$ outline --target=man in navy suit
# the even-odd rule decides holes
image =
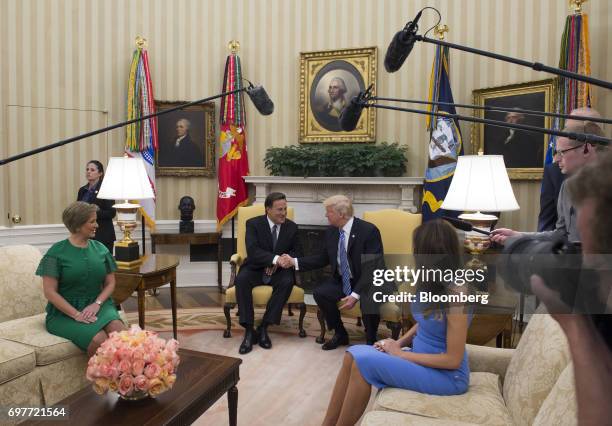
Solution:
[[[294,282],[294,272],[290,266],[283,266],[279,263],[280,255],[285,254],[298,255],[300,251],[298,246],[297,235],[298,228],[295,223],[287,218],[287,202],[284,194],[276,192],[268,195],[264,203],[266,214],[249,219],[246,223],[246,234],[245,238],[247,254],[247,258],[240,268],[235,280],[236,294],[240,315],[239,322],[245,329],[245,336],[238,353],[245,354],[251,351],[253,343],[258,342],[262,348],[270,349],[272,344],[267,331],[268,324],[280,324],[282,310],[291,293]],[[256,331],[253,329],[254,319],[252,288],[263,284],[273,286],[272,294],[268,303],[261,324]]]
[[[350,199],[343,195],[335,195],[325,200],[323,204],[326,209],[326,216],[330,225],[325,233],[325,249],[319,254],[295,259],[284,255],[281,264],[285,263],[303,271],[321,268],[330,264],[333,276],[313,290],[313,295],[315,300],[325,317],[328,327],[334,330],[334,336],[322,346],[322,350],[330,350],[349,343],[348,334],[341,319],[340,310],[351,309],[359,300],[366,332],[367,344],[373,344],[377,339],[377,331],[380,320],[377,306],[372,300],[370,293],[372,286],[372,275],[369,268],[382,261],[383,247],[381,236],[377,226],[353,216],[353,207]]]

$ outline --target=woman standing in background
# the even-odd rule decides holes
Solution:
[[[115,204],[114,200],[97,199],[97,195],[102,183],[104,172],[104,167],[98,160],[90,160],[86,166],[86,178],[88,183],[80,188],[77,197],[77,201],[83,201],[88,203],[97,205],[99,209],[97,215],[98,228],[96,234],[95,239],[105,245],[113,255],[113,244],[116,239],[115,232],[112,220],[116,213],[115,209],[111,207]]]

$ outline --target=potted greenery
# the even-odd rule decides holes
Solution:
[[[322,144],[296,145],[280,148],[276,147],[268,149],[263,162],[272,176],[363,176],[401,176],[406,170],[406,148],[400,146],[396,143],[392,144],[382,143],[377,145],[363,144]]]

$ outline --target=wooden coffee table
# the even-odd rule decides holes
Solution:
[[[148,398],[138,401],[126,401],[119,399],[117,394],[109,392],[105,395],[98,395],[89,386],[57,403],[56,406],[65,406],[72,424],[85,425],[184,425],[192,423],[227,392],[228,396],[229,425],[237,425],[237,413],[238,391],[236,386],[239,379],[239,366],[242,361],[236,358],[182,349],[178,351],[181,359],[178,369],[177,379],[173,388],[154,399]],[[48,424],[48,419],[37,421],[31,421],[23,424]]]

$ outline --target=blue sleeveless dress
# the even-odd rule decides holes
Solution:
[[[469,367],[466,351],[459,368],[455,370],[440,369],[423,366],[401,358],[376,350],[373,346],[365,345],[354,345],[347,349],[353,357],[362,375],[367,382],[378,388],[392,387],[406,389],[434,395],[453,395],[465,393],[468,389],[469,383]],[[436,320],[433,314],[426,317],[417,309],[412,310],[413,316],[418,323],[418,329],[412,343],[412,351],[416,353],[438,354],[446,352],[446,337],[447,325],[446,316]]]

